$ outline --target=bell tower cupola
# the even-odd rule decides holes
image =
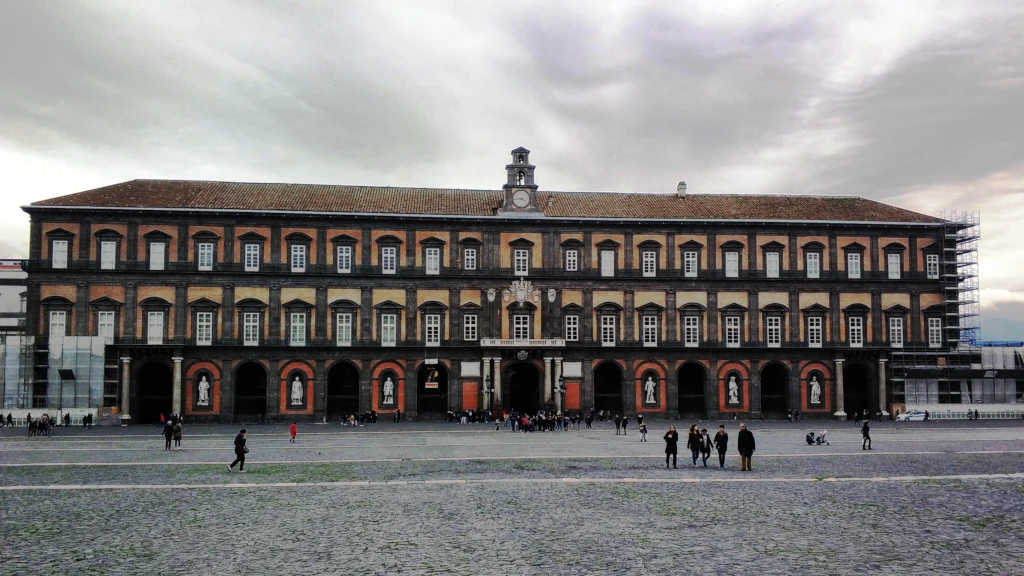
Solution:
[[[530,163],[529,157],[530,151],[522,147],[511,150],[511,163],[506,165],[507,181],[503,187],[504,195],[503,206],[497,211],[500,214],[544,215],[537,203],[537,186],[534,179],[535,166]]]

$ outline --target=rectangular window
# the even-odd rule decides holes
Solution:
[[[765,254],[766,262],[766,276],[769,278],[779,278],[779,258],[780,254],[777,252],[768,252]]]
[[[739,276],[739,252],[725,252],[725,273],[726,277],[735,278]]]
[[[904,317],[891,317],[889,320],[889,336],[890,346],[894,348],[902,348],[904,339]]]
[[[55,269],[66,269],[68,265],[68,242],[65,240],[56,240],[52,242],[51,261],[51,267]]]
[[[166,244],[162,242],[150,242],[150,253],[149,270],[165,270]]]
[[[849,333],[848,338],[848,342],[851,347],[862,347],[864,342],[864,326],[863,328],[864,319],[859,316],[852,316],[848,318]]]
[[[807,339],[809,347],[814,348],[818,348],[822,347],[823,339],[823,318],[819,316],[812,316],[807,319]]]
[[[525,249],[514,249],[514,271],[516,275],[527,275],[529,272],[529,250]]]
[[[243,314],[243,345],[248,346],[258,346],[260,338],[259,313],[253,312],[247,312]]]
[[[381,256],[382,274],[396,274],[397,270],[397,247],[383,247],[381,250]]]
[[[463,270],[477,270],[477,252],[476,248],[465,248],[463,252]]]
[[[425,253],[426,260],[425,265],[427,274],[438,275],[440,271],[440,248],[433,247],[431,248],[426,248]]]
[[[601,342],[602,346],[615,346],[617,333],[616,332],[616,317],[611,315],[601,315]]]
[[[296,273],[306,272],[307,253],[306,255],[306,245],[294,244],[291,247],[291,256],[290,260],[291,264],[291,272]]]
[[[513,339],[517,341],[524,341],[529,339],[530,335],[530,316],[526,315],[512,315],[513,323]]]
[[[694,251],[686,251],[684,254],[684,277],[697,277],[698,273],[698,252]]]
[[[768,347],[781,347],[782,323],[782,318],[778,316],[767,316],[765,319],[766,343]]]
[[[164,312],[151,312],[148,313],[147,332],[147,344],[154,345],[158,345],[163,344],[164,322]]]
[[[861,278],[861,254],[858,252],[851,252],[847,254],[847,268],[848,278],[853,279],[857,279]]]
[[[601,274],[602,277],[613,277],[615,273],[615,252],[610,250],[604,250],[600,252]]]
[[[656,260],[657,253],[653,251],[646,251],[642,253],[642,268],[644,277],[652,277],[656,276],[656,271],[657,267]]]
[[[478,319],[477,315],[473,315],[463,315],[464,341],[476,341],[478,338]]]
[[[244,247],[244,271],[251,272],[259,271],[260,259],[260,244],[246,244]]]
[[[887,255],[888,271],[888,279],[900,279],[901,275],[900,262],[900,254],[896,253],[891,253]]]
[[[658,342],[658,327],[657,316],[643,316],[643,345],[646,347],[650,347],[657,346]]]
[[[441,316],[437,314],[429,314],[425,316],[425,343],[429,346],[439,346],[441,338],[440,332]]]
[[[101,241],[101,269],[106,270],[114,270],[116,265],[116,242],[112,241]]]
[[[565,255],[565,271],[578,271],[578,250],[566,250]]]
[[[207,346],[212,345],[212,334],[213,316],[212,312],[196,312],[196,345],[202,345]]]
[[[726,347],[739,347],[741,343],[741,319],[737,316],[725,316],[725,331]]]
[[[565,337],[566,341],[572,341],[574,342],[579,340],[579,316],[575,315],[567,315],[565,318]]]
[[[816,252],[809,252],[805,254],[806,258],[806,270],[808,278],[820,278],[820,254]]]
[[[351,273],[352,269],[352,246],[337,246],[336,253],[336,271],[339,273]]]
[[[352,346],[352,325],[353,315],[350,313],[338,313],[336,321],[336,334],[335,332],[337,346]]]
[[[928,279],[939,279],[939,256],[936,254],[928,254],[926,257],[926,270]]]
[[[66,333],[66,321],[67,313],[64,311],[51,311],[49,314],[49,337],[63,337]]]
[[[290,313],[290,324],[289,345],[294,346],[304,346],[306,343],[306,312]]]
[[[111,311],[99,311],[97,315],[97,336],[101,337],[106,345],[112,345],[114,342],[115,316],[115,312]]]
[[[695,347],[699,346],[699,337],[700,331],[699,324],[700,320],[699,316],[684,316],[684,345],[687,347]]]
[[[396,346],[397,342],[397,315],[393,314],[381,314],[381,346]]]
[[[201,271],[213,271],[214,249],[214,243],[200,243],[198,246],[198,269]]]
[[[928,334],[928,346],[931,348],[938,348],[942,346],[942,333],[941,318],[927,318]]]

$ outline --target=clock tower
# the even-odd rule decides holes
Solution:
[[[522,147],[511,150],[512,162],[506,166],[507,182],[503,187],[504,195],[503,205],[499,208],[498,213],[502,215],[525,215],[542,216],[543,212],[539,208],[537,200],[537,186],[534,181],[534,174],[535,166],[530,164],[529,157],[530,151]]]

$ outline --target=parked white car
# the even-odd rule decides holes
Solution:
[[[896,421],[908,422],[913,421],[924,421],[925,417],[925,411],[914,410],[897,416]]]

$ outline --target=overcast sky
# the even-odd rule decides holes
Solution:
[[[542,190],[674,191],[676,182],[686,179],[691,193],[788,193],[866,196],[937,216],[944,207],[982,211],[983,338],[1024,339],[1024,1],[720,2],[367,1],[363,2],[147,1],[35,2],[13,0],[0,4],[0,168],[4,175],[0,209],[0,258],[27,255],[28,222],[18,205],[133,178],[165,178],[500,188],[509,149],[530,147]]]

